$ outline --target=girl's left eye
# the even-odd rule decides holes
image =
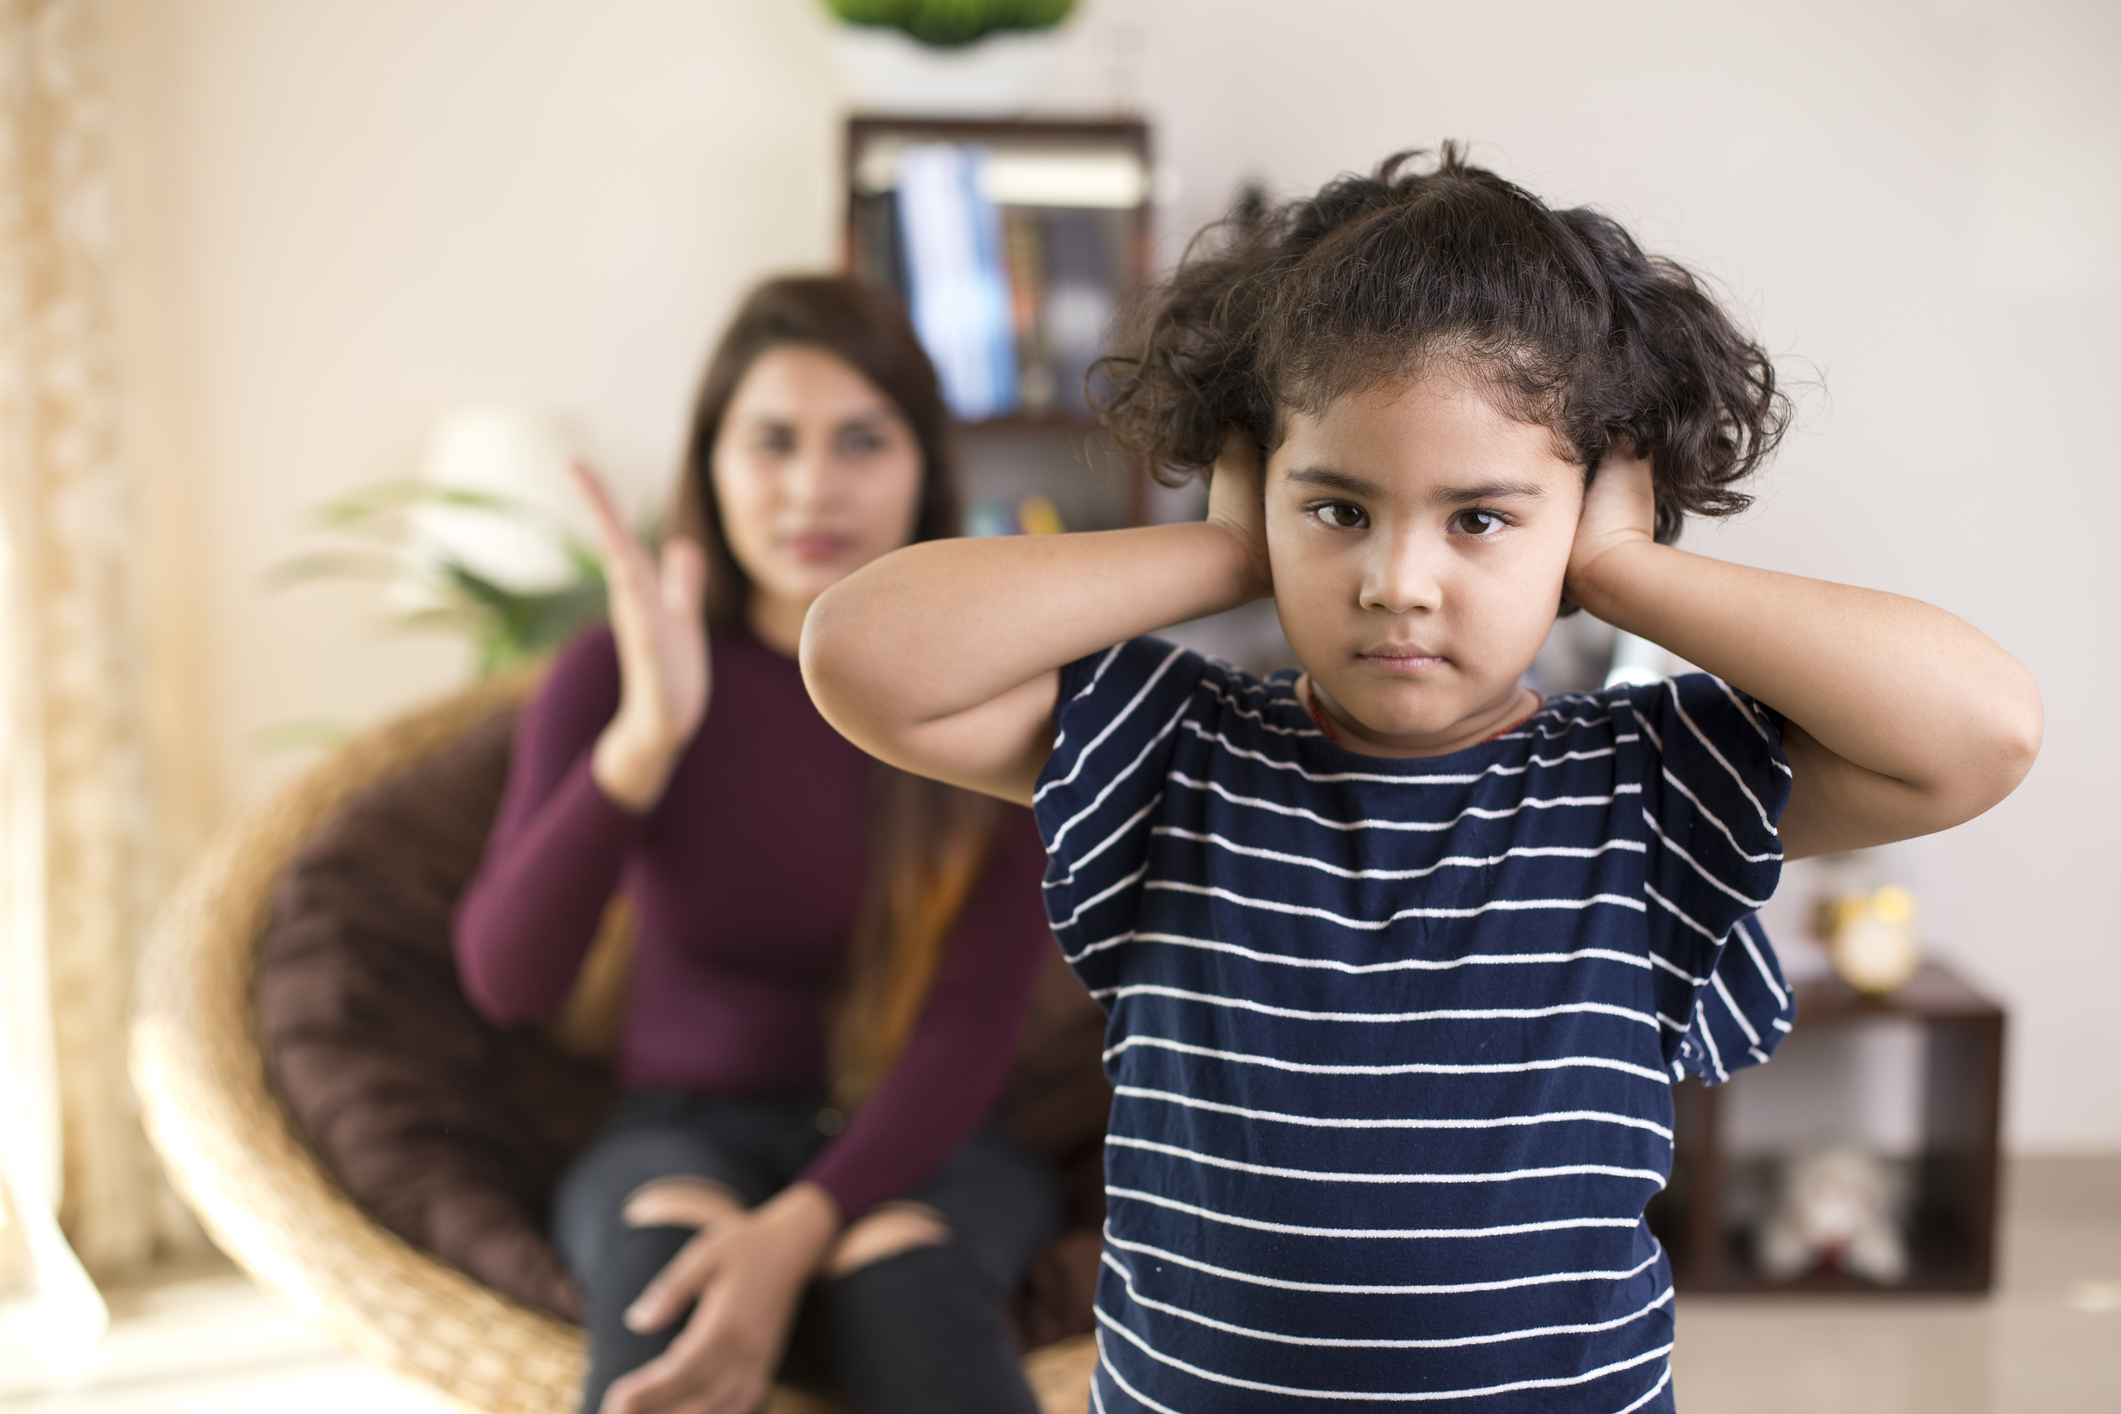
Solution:
[[[1459,513],[1454,519],[1454,528],[1462,532],[1476,537],[1489,536],[1505,527],[1507,523],[1503,517],[1493,512],[1481,510],[1467,510]]]
[[[1367,525],[1367,514],[1360,506],[1346,502],[1326,502],[1313,507],[1313,513],[1327,526],[1339,529],[1356,529]]]

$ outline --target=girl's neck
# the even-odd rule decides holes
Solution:
[[[1327,694],[1307,672],[1297,682],[1298,699],[1333,744],[1358,754],[1392,758],[1412,759],[1446,755],[1488,741],[1513,729],[1539,710],[1544,701],[1536,691],[1520,684],[1494,707],[1464,719],[1434,744],[1417,747],[1404,746],[1378,739]]]

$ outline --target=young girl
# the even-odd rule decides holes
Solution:
[[[1785,859],[1939,831],[1993,806],[2028,770],[2041,734],[2038,694],[2019,665],[1961,620],[1907,599],[1707,560],[1670,547],[1686,513],[1729,514],[1785,422],[1770,364],[1691,278],[1588,209],[1555,211],[1447,148],[1432,172],[1398,158],[1277,211],[1239,218],[1157,292],[1123,358],[1107,417],[1116,434],[1166,468],[1213,471],[1206,521],[1101,534],[921,544],[879,560],[823,595],[804,629],[805,678],[827,719],[866,749],[907,769],[1034,805],[1048,849],[1047,908],[1076,969],[1109,1009],[1108,1209],[1094,1408],[1190,1413],[1429,1401],[1602,1414],[1671,1407],[1672,1301],[1667,1263],[1642,1214],[1671,1171],[1672,1079],[1765,1061],[1794,1012],[1755,914]],[[1663,683],[1543,701],[1519,683],[1558,612],[1576,605],[1707,669]],[[1140,635],[1269,594],[1303,672],[1261,680]]]

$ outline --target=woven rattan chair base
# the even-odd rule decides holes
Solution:
[[[460,736],[528,693],[529,678],[493,682],[392,723],[353,742],[228,823],[189,873],[160,920],[144,956],[131,1059],[150,1134],[174,1182],[216,1242],[255,1278],[358,1355],[420,1380],[469,1409],[514,1414],[572,1414],[586,1356],[580,1329],[500,1295],[389,1233],[346,1196],[293,1129],[270,1081],[251,999],[257,948],[275,883],[306,838],[345,800]],[[1025,1368],[1046,1414],[1084,1411],[1094,1348],[1083,1336],[1031,1354]],[[822,1414],[833,1406],[778,1389],[767,1407],[775,1414]]]

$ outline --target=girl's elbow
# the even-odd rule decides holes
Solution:
[[[859,675],[860,631],[856,615],[847,612],[844,596],[836,594],[845,584],[831,586],[814,602],[805,618],[798,650],[798,661],[804,683],[816,706],[836,726]]]
[[[2027,676],[2020,691],[1997,695],[1962,750],[1946,810],[1955,825],[1984,813],[2002,802],[2018,788],[2036,761],[2044,735],[2044,714],[2038,693]]]
[[[1995,799],[2000,800],[2018,787],[2036,760],[2044,738],[2044,709],[2036,683],[2022,665],[2014,663],[2016,682],[2010,691],[1998,694],[1987,733],[1989,754],[1995,777],[2001,788]]]

